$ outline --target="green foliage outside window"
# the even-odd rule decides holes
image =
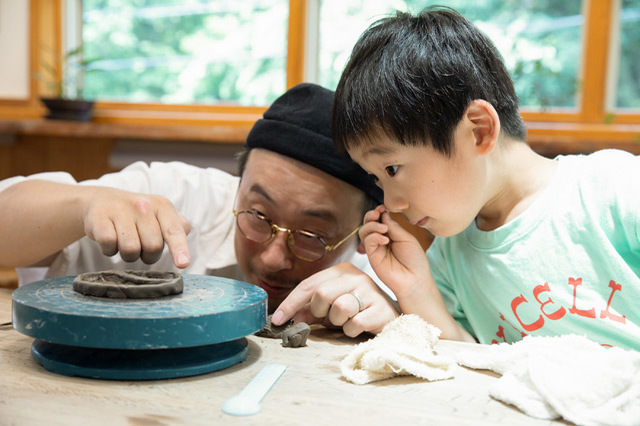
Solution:
[[[623,0],[620,21],[620,57],[618,71],[618,77],[616,106],[622,108],[632,108],[636,109],[640,108],[640,58],[639,54],[640,48],[640,0]]]
[[[92,72],[85,77],[85,93],[87,97],[110,101],[198,104],[268,105],[285,90],[286,72],[288,0],[83,0],[83,40],[86,56],[102,59],[91,64]],[[576,109],[579,101],[584,19],[581,0],[359,0],[320,0],[319,24],[318,83],[333,90],[356,39],[371,23],[400,9],[416,13],[431,4],[442,4],[455,8],[482,29],[497,46],[510,70],[523,109],[545,111],[555,108]],[[640,108],[640,62],[637,54],[640,44],[640,0],[622,0],[620,27],[620,46],[616,106],[624,108]]]
[[[207,1],[193,0],[83,0],[83,39],[86,55],[103,59],[93,64],[94,72],[85,79],[85,96],[111,101],[182,103],[266,105],[285,90],[286,50],[286,36],[288,13],[288,2],[280,0]]]
[[[454,8],[474,23],[489,36],[501,53],[511,73],[522,106],[542,110],[552,107],[577,107],[578,74],[582,41],[582,30],[584,19],[581,13],[581,0],[571,0],[560,2],[552,0],[479,0],[471,2],[466,0],[353,0],[345,1],[323,0],[321,14],[321,24],[324,31],[321,35],[321,82],[328,87],[336,88],[340,71],[348,58],[347,46],[338,46],[339,39],[330,30],[337,19],[341,29],[354,37],[343,43],[352,46],[361,32],[379,18],[390,15],[395,9],[417,13],[430,4],[444,5]]]

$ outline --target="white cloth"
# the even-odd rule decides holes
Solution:
[[[476,349],[457,353],[458,364],[476,369],[488,369],[502,375],[488,392],[496,399],[515,406],[530,416],[545,419],[562,418],[580,425],[612,425],[621,426],[640,425],[640,352],[626,350],[614,347],[608,348],[579,335],[565,335],[553,337],[527,337],[513,344],[504,343],[486,346],[482,345]]]
[[[342,374],[347,380],[360,385],[401,375],[411,375],[431,381],[452,378],[457,367],[455,361],[437,354],[432,350],[438,341],[441,331],[418,316],[412,314],[400,316],[386,325],[376,337],[357,345],[342,361],[340,366]]]

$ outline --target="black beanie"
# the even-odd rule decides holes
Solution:
[[[335,151],[330,128],[330,116],[334,93],[315,84],[303,83],[290,89],[277,99],[258,121],[254,125],[246,140],[246,149],[263,148],[290,157],[319,169],[359,189],[380,204],[383,204],[383,192],[359,165],[346,156],[339,154]]]

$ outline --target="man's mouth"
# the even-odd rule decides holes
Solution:
[[[258,285],[266,291],[270,296],[277,297],[283,297],[287,295],[292,289],[292,287],[287,285],[278,285],[259,279],[258,280]]]

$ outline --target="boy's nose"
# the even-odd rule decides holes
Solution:
[[[386,191],[384,194],[384,204],[387,209],[391,212],[396,213],[401,213],[408,208],[408,202],[402,197],[396,194],[388,194]]]

